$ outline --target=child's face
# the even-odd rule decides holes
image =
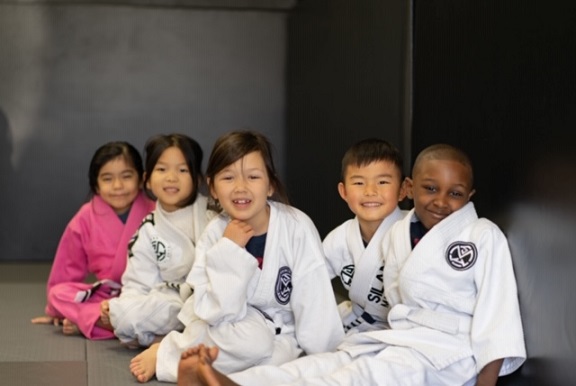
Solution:
[[[408,196],[414,200],[415,213],[426,228],[430,229],[449,215],[466,205],[474,192],[471,185],[471,176],[469,168],[459,162],[448,160],[424,160],[415,172],[412,180],[407,178]]]
[[[274,192],[269,179],[263,158],[259,152],[252,152],[218,172],[210,183],[212,196],[217,199],[225,212],[234,219],[240,220],[249,224],[258,235],[267,230],[269,215],[267,207],[267,200]]]
[[[157,162],[147,183],[147,188],[150,189],[164,210],[168,212],[172,212],[182,207],[183,203],[188,199],[192,192],[194,183],[185,158],[182,152],[179,148],[173,146],[168,148],[162,153]]]
[[[339,183],[338,188],[340,195],[347,203],[350,209],[358,218],[361,224],[373,223],[375,225],[379,225],[397,206],[399,201],[405,199],[405,191],[400,170],[392,162],[381,160],[362,166],[352,165],[348,166],[346,170],[344,182]]]
[[[97,181],[97,194],[109,205],[110,205],[117,214],[123,214],[130,208],[138,193],[141,185],[137,170],[125,161],[124,157],[120,156],[109,161],[102,166],[98,174]]]

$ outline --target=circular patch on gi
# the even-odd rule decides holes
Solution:
[[[275,286],[275,297],[278,303],[285,305],[289,302],[291,294],[292,288],[291,277],[292,273],[290,268],[286,266],[279,268],[278,275]]]
[[[164,243],[160,240],[155,239],[157,240],[152,240],[152,245],[154,249],[158,263],[166,259],[167,255],[167,249]]]
[[[348,265],[344,267],[343,268],[340,276],[343,284],[347,286],[351,285],[355,270],[355,266],[352,264],[353,265]]]
[[[475,244],[471,242],[466,242],[458,241],[449,245],[446,252],[446,259],[451,267],[457,270],[466,270],[472,267],[475,263],[477,259],[478,253]]]

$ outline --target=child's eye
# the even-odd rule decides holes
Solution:
[[[464,194],[458,191],[454,191],[450,193],[451,195],[455,197],[460,198],[464,196]]]
[[[435,186],[425,185],[427,186],[423,186],[424,190],[425,190],[429,192],[436,192],[436,190],[437,190]]]
[[[262,177],[256,175],[252,175],[247,178],[254,180],[257,179],[259,179]]]
[[[163,167],[157,167],[153,170],[160,172],[164,172],[165,170],[165,168]]]
[[[180,173],[189,173],[189,170],[186,168],[181,168],[180,171]]]
[[[352,185],[356,185],[359,186],[363,185],[363,182],[359,181],[354,181],[356,182],[352,182]]]
[[[378,182],[381,186],[382,185],[389,184],[390,182],[386,180],[382,180]]]

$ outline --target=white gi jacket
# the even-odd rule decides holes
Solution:
[[[294,336],[300,348],[307,353],[314,353],[334,350],[343,338],[343,330],[337,310],[335,298],[326,267],[320,237],[313,223],[307,215],[295,208],[269,200],[270,216],[262,269],[258,269],[256,259],[250,253],[222,235],[230,219],[223,213],[210,223],[197,246],[197,257],[187,280],[194,290],[194,295],[188,299],[179,316],[180,320],[186,325],[199,318],[212,325],[242,320],[247,314],[248,307],[256,308],[273,323],[279,335],[288,334]]]
[[[391,329],[357,334],[340,347],[354,356],[371,350],[366,344],[381,342],[386,346],[393,345],[412,348],[424,355],[438,371],[460,360],[474,357],[477,373],[487,364],[499,358],[505,358],[499,375],[505,375],[514,371],[525,361],[526,355],[515,278],[507,240],[499,228],[487,219],[478,219],[473,203],[471,202],[433,227],[412,250],[410,238],[410,223],[415,220],[414,209],[402,220],[394,224],[385,238],[383,246],[386,261],[384,271],[385,293],[391,307],[388,317]]]
[[[116,335],[122,342],[129,342],[137,339],[142,346],[149,346],[156,335],[164,335],[172,330],[182,328],[177,316],[185,299],[191,294],[190,288],[184,285],[185,279],[191,268],[195,255],[195,245],[206,225],[216,213],[207,209],[207,197],[199,195],[194,203],[171,214],[189,217],[191,223],[190,234],[186,234],[174,225],[158,207],[144,219],[136,235],[130,243],[130,252],[127,267],[122,277],[122,291],[120,297],[110,300],[110,319]]]
[[[383,220],[367,246],[364,246],[357,217],[348,220],[333,230],[324,238],[323,245],[330,277],[339,276],[344,288],[348,291],[349,301],[342,302],[339,306],[339,311],[346,331],[352,328],[354,332],[388,328],[386,318],[389,305],[384,296],[383,273],[382,239],[391,226],[405,215],[407,211],[402,211],[398,207]]]

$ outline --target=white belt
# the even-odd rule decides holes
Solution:
[[[443,312],[428,309],[412,308],[403,304],[398,304],[391,309],[388,315],[388,320],[392,329],[408,329],[420,326],[427,327],[454,335],[461,333],[466,333],[470,331],[471,324],[472,320],[471,316],[450,314]]]
[[[104,279],[95,282],[91,287],[85,290],[78,291],[75,296],[74,302],[81,303],[87,301],[97,290],[103,286],[108,287],[109,295],[115,296],[119,294],[121,288],[121,284],[120,284],[108,279]]]

